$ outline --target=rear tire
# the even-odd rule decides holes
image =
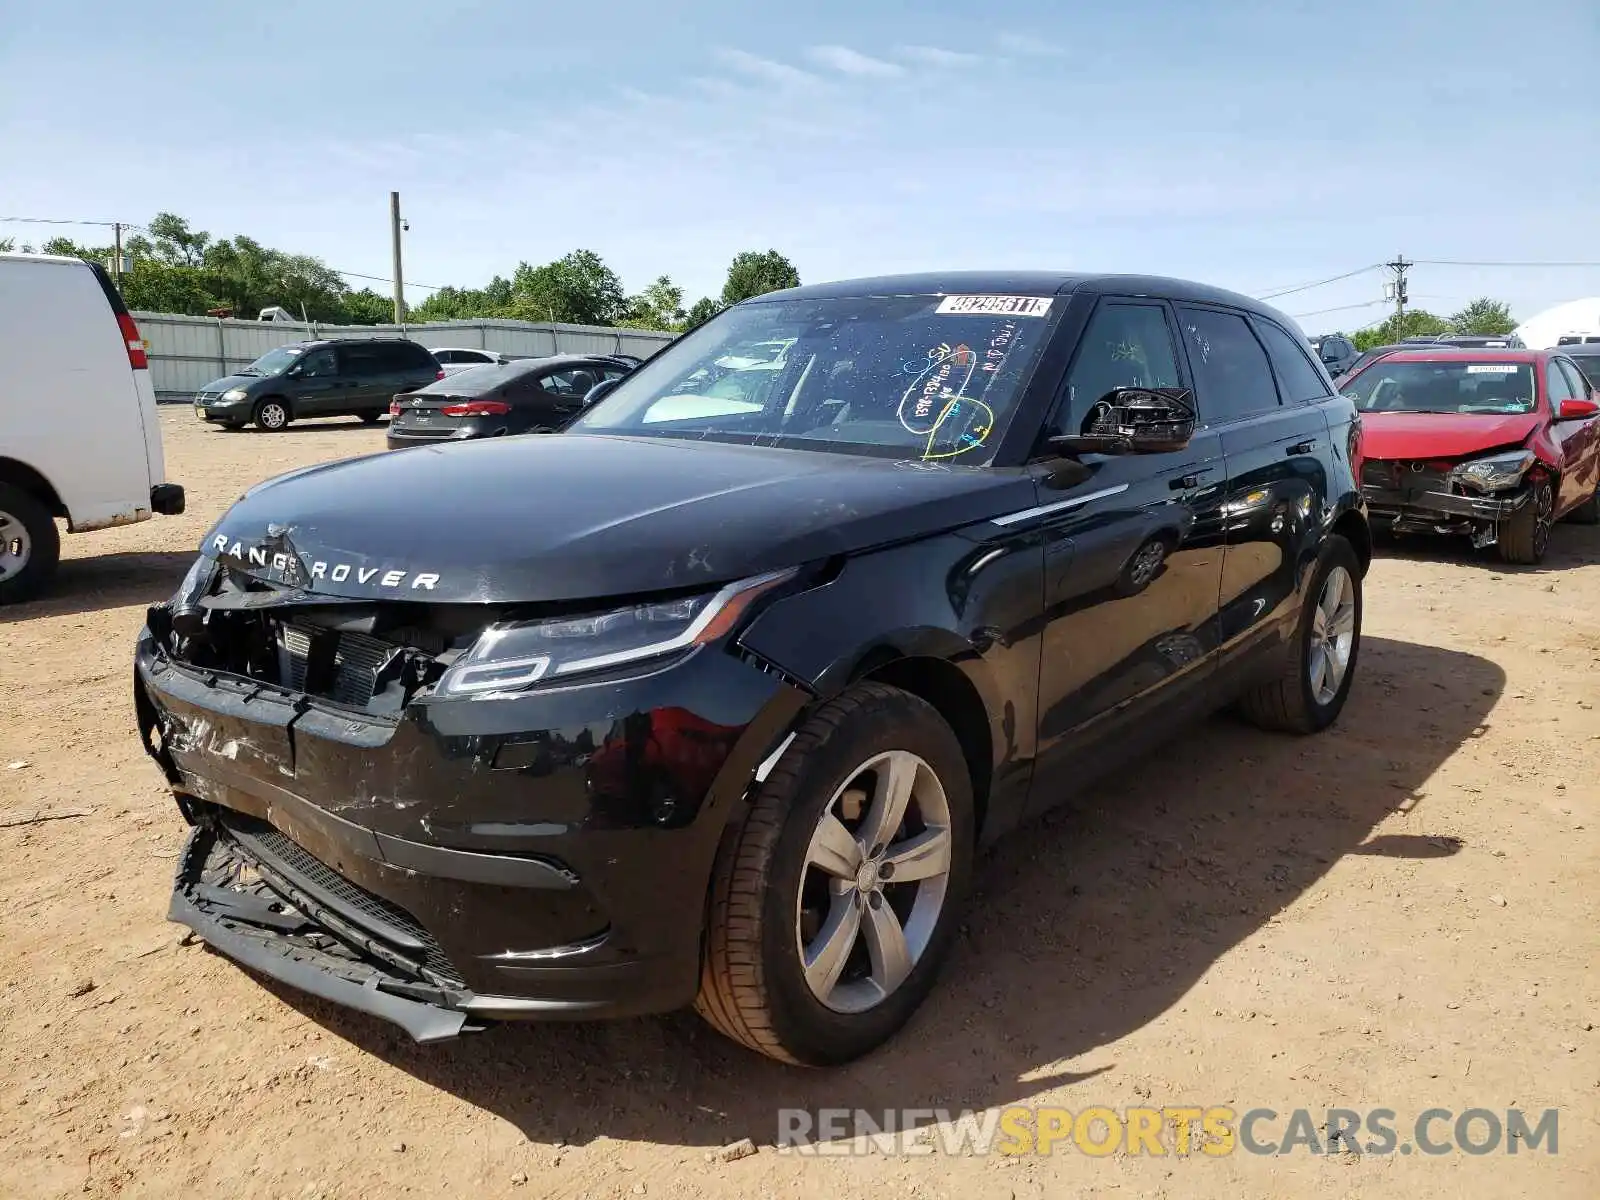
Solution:
[[[287,401],[274,397],[261,400],[254,408],[252,419],[257,429],[269,432],[279,432],[286,428],[292,420],[292,415]]]
[[[1306,588],[1304,604],[1291,646],[1278,677],[1251,689],[1240,698],[1239,707],[1246,719],[1263,729],[1304,734],[1317,733],[1332,723],[1342,710],[1355,675],[1359,653],[1362,612],[1362,577],[1358,557],[1347,539],[1330,534]]]
[[[1510,564],[1525,565],[1536,565],[1542,561],[1547,550],[1554,509],[1554,483],[1547,478],[1533,485],[1533,493],[1526,504],[1501,525],[1497,539],[1497,549],[1502,560]]]
[[[0,483],[0,605],[20,602],[33,598],[54,574],[59,561],[59,533],[50,511],[33,495],[9,484]]]
[[[927,995],[953,938],[970,874],[974,840],[972,789],[968,765],[953,731],[930,705],[909,693],[877,683],[861,683],[825,704],[806,721],[766,781],[757,787],[746,822],[719,850],[712,881],[697,1011],[719,1032],[769,1057],[797,1065],[834,1065],[854,1060],[883,1043],[904,1025]]]

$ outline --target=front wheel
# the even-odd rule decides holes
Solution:
[[[721,1033],[775,1059],[801,1065],[835,1065],[856,1059],[886,1041],[905,1024],[930,990],[951,942],[970,873],[974,838],[970,771],[953,731],[930,705],[906,691],[863,682],[823,706],[808,720],[755,796],[746,823],[720,850],[713,876],[698,1012]]]
[[[1528,501],[1501,525],[1497,539],[1497,547],[1501,559],[1507,563],[1523,565],[1536,565],[1542,561],[1547,549],[1553,517],[1555,489],[1551,479],[1544,478],[1534,481]]]
[[[1292,645],[1278,677],[1253,688],[1241,698],[1240,707],[1246,718],[1263,729],[1310,734],[1324,729],[1336,719],[1345,703],[1354,677],[1360,645],[1362,609],[1362,578],[1359,560],[1347,539],[1333,534],[1327,540],[1305,592],[1305,600]]]
[[[269,398],[258,403],[253,414],[253,421],[257,428],[264,431],[275,432],[283,430],[290,422],[291,416],[286,402],[275,398]]]

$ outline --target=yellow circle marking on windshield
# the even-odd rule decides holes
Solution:
[[[924,461],[952,458],[983,446],[992,432],[995,424],[995,415],[991,407],[981,400],[968,397],[957,396],[950,399],[938,416],[933,428],[929,433],[927,446],[922,456]],[[967,431],[962,433],[953,449],[935,452],[933,448],[940,429],[952,412],[959,408],[963,403],[974,405],[982,410],[969,424]]]

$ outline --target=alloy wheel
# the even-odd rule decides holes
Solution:
[[[902,985],[930,944],[945,904],[952,862],[951,809],[939,777],[922,758],[907,751],[889,751],[864,762],[833,795],[818,821],[808,847],[796,915],[796,941],[806,982],[819,1003],[839,1013],[861,1013],[876,1007]]]
[[[1355,634],[1355,588],[1349,572],[1342,566],[1334,566],[1327,576],[1312,615],[1308,669],[1312,693],[1318,705],[1329,704],[1338,693],[1349,665]]]
[[[1554,505],[1554,490],[1547,480],[1536,485],[1532,502],[1535,507],[1533,538],[1535,558],[1542,557],[1547,547],[1551,531]]]
[[[32,542],[26,527],[19,517],[0,509],[0,581],[15,577],[26,568],[32,553]]]
[[[287,411],[279,402],[268,402],[263,404],[259,412],[258,421],[264,427],[271,430],[280,430],[287,424]]]

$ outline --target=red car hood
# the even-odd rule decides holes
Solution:
[[[1541,424],[1538,412],[1514,415],[1373,412],[1362,414],[1362,455],[1368,459],[1457,459],[1481,451],[1520,444]]]

